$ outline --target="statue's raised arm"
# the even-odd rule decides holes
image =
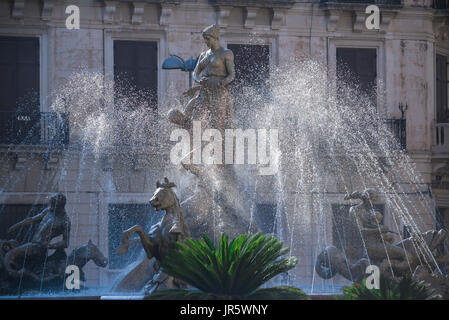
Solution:
[[[41,221],[49,211],[48,208],[47,208],[43,210],[43,211],[36,215],[31,217],[29,217],[11,226],[8,230],[8,234],[11,233],[21,227],[27,226],[34,223]]]

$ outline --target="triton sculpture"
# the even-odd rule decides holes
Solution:
[[[14,294],[21,290],[31,290],[42,289],[56,291],[64,290],[65,269],[69,265],[76,265],[80,271],[80,281],[85,281],[84,274],[82,269],[88,261],[93,260],[97,266],[104,267],[108,264],[108,261],[97,247],[91,241],[76,248],[67,256],[65,250],[69,245],[71,225],[70,220],[65,210],[66,198],[63,194],[56,194],[50,198],[48,207],[36,215],[25,219],[10,227],[8,232],[12,233],[19,228],[38,223],[37,230],[32,236],[31,241],[21,244],[15,240],[0,240],[0,292],[7,294]],[[51,241],[62,235],[62,240],[55,242]],[[49,255],[51,249],[56,250]]]
[[[318,255],[315,266],[316,271],[321,278],[329,279],[339,274],[351,281],[360,282],[365,276],[366,267],[371,264],[379,266],[381,272],[387,275],[393,272],[395,276],[400,276],[417,268],[422,261],[429,261],[429,271],[433,273],[433,268],[439,269],[435,264],[441,266],[449,263],[449,255],[440,255],[436,250],[443,242],[447,234],[445,230],[430,230],[424,233],[412,234],[409,238],[393,243],[392,232],[385,226],[381,225],[382,214],[373,207],[376,197],[375,190],[367,189],[362,192],[355,192],[346,196],[344,200],[359,199],[362,203],[351,206],[349,212],[359,229],[363,240],[364,248],[354,248],[349,244],[343,251],[334,246],[328,246]]]

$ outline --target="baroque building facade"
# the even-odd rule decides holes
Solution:
[[[288,0],[139,0],[96,1],[92,0],[65,1],[51,0],[0,0],[0,110],[2,126],[0,152],[1,161],[0,190],[0,238],[6,236],[7,226],[41,208],[47,196],[60,191],[67,195],[67,211],[72,220],[71,248],[92,239],[111,260],[107,271],[87,265],[87,286],[107,286],[125,266],[113,256],[120,233],[126,225],[147,221],[152,212],[147,203],[157,181],[168,171],[155,146],[153,153],[136,153],[132,162],[122,165],[120,155],[97,158],[81,151],[75,126],[68,116],[56,132],[44,130],[52,124],[52,93],[65,83],[79,67],[102,74],[105,80],[113,80],[120,71],[134,72],[137,86],[153,92],[151,105],[161,117],[167,113],[172,92],[182,92],[190,86],[187,73],[161,70],[162,62],[172,53],[185,58],[198,56],[205,48],[200,31],[206,26],[217,23],[221,30],[221,43],[235,52],[237,69],[240,62],[247,63],[248,71],[256,59],[268,69],[290,63],[293,57],[311,57],[336,72],[338,55],[344,57],[355,73],[363,74],[367,81],[381,81],[387,89],[384,101],[378,104],[378,113],[398,124],[398,137],[413,160],[426,185],[431,187],[438,223],[449,228],[449,119],[448,96],[449,30],[449,4],[447,0],[298,1]],[[258,209],[269,216],[275,211],[276,201],[270,193],[270,181],[265,181],[257,196]],[[365,9],[371,3],[380,8],[379,30],[367,30]],[[33,136],[38,137],[21,144],[18,129],[33,121],[41,124]],[[80,11],[80,29],[68,29],[66,7],[77,5]],[[21,119],[17,118],[18,101],[30,90],[34,90],[35,104],[20,111]],[[312,282],[313,258],[296,271],[308,283]],[[310,257],[318,254],[299,246],[297,255]],[[91,170],[95,166],[102,173],[94,179]],[[132,217],[123,223],[123,212],[129,212]],[[13,119],[17,126],[8,128],[7,119]],[[50,143],[55,135],[61,138],[62,143]],[[435,228],[435,221],[428,219],[428,228]],[[401,104],[409,107],[402,113],[397,106]],[[104,187],[112,183],[115,188]]]

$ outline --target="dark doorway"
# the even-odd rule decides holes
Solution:
[[[256,209],[255,218],[259,228],[264,234],[276,234],[276,227],[275,220],[277,208],[277,204],[257,204]]]
[[[141,41],[116,40],[114,43],[114,73],[115,91],[116,97],[121,96],[125,96],[131,91],[137,90],[148,102],[153,109],[157,109],[157,74],[158,70],[157,61],[157,42]]]

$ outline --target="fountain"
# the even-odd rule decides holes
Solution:
[[[152,292],[160,286],[183,287],[162,273],[158,265],[158,250],[188,236],[197,237],[204,231],[216,243],[223,231],[231,237],[259,229],[256,204],[263,195],[275,206],[272,229],[275,236],[291,248],[291,255],[299,258],[298,266],[272,281],[301,288],[309,294],[340,293],[343,286],[362,279],[368,265],[377,265],[382,273],[397,277],[420,268],[431,274],[443,274],[449,260],[443,246],[447,233],[435,229],[434,205],[431,190],[422,182],[408,154],[402,149],[382,117],[385,112],[381,83],[374,98],[349,83],[349,73],[342,79],[333,76],[325,66],[307,58],[293,60],[285,66],[273,67],[263,89],[245,86],[231,92],[229,86],[234,77],[232,52],[219,46],[216,26],[203,30],[205,42],[211,50],[202,53],[193,78],[200,85],[187,91],[187,104],[179,100],[172,89],[160,110],[170,110],[168,117],[158,117],[148,104],[148,96],[131,87],[114,93],[114,83],[98,73],[82,70],[74,73],[52,98],[54,111],[69,114],[72,141],[61,157],[59,170],[47,185],[44,172],[39,179],[42,190],[54,190],[70,196],[70,202],[85,205],[90,225],[99,226],[86,231],[90,236],[106,235],[104,226],[124,232],[120,248],[104,242],[101,248],[110,250],[109,258],[128,251],[142,252],[131,257],[119,256],[124,267],[107,278],[107,286],[96,289],[94,295],[140,294]],[[224,137],[226,129],[258,130],[267,129],[279,130],[279,141],[270,140],[269,146],[279,143],[268,155],[265,140],[257,141],[257,146],[266,152],[256,153],[275,162],[277,170],[269,176],[259,175],[261,164],[194,163],[195,148],[180,156],[193,161],[170,162],[170,152],[176,142],[170,138],[174,130],[183,130],[193,136],[197,120],[203,133],[199,148],[202,152],[216,142],[204,138],[204,129],[213,128]],[[59,231],[65,236],[55,253],[48,255],[49,243],[56,234],[46,236],[44,243],[36,244],[35,240],[22,243],[12,240],[1,240],[0,287],[16,294],[24,289],[24,281],[32,283],[39,296],[47,284],[55,279],[61,295],[66,294],[62,287],[66,262],[79,255],[81,248],[66,257],[69,221],[64,220]],[[134,202],[147,203],[156,179],[162,175],[177,183],[166,181],[159,183],[151,203],[156,211],[144,221],[125,226],[126,215],[117,215],[118,227],[99,212],[112,204],[122,204],[128,192]],[[72,236],[79,239],[86,226],[73,206],[68,215],[72,224]],[[20,181],[20,176],[10,175],[2,188],[2,192]],[[167,206],[156,199],[162,192],[171,194],[171,203]],[[140,240],[129,238],[132,232],[138,232]],[[94,259],[103,268],[107,259]],[[402,239],[404,227],[411,235]],[[95,252],[90,241],[86,252]],[[208,153],[203,159],[217,159]],[[244,150],[250,150],[250,137]],[[93,269],[105,275],[107,270]],[[54,202],[46,212],[53,212]],[[161,216],[159,210],[166,210],[165,216]]]

